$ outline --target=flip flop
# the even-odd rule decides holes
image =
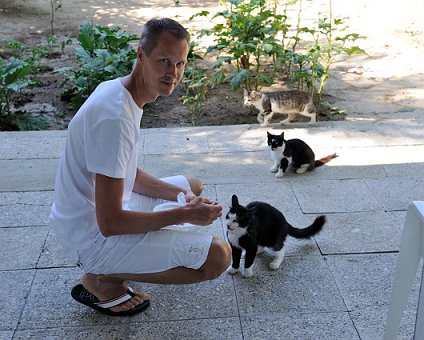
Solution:
[[[110,310],[110,308],[116,306],[125,302],[129,300],[135,296],[133,289],[129,287],[126,293],[122,295],[112,299],[105,301],[99,301],[99,299],[84,288],[83,284],[78,284],[72,289],[71,294],[75,300],[104,314],[114,316],[129,316],[137,314],[144,311],[148,308],[150,304],[150,300],[147,300],[133,308],[125,311],[117,312]]]

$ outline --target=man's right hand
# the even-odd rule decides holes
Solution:
[[[204,197],[197,197],[186,205],[181,208],[187,209],[186,214],[187,218],[188,218],[187,222],[192,224],[199,225],[207,225],[211,224],[218,218],[222,215],[222,206],[220,203],[216,202]]]

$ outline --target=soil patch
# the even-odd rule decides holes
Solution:
[[[424,106],[424,74],[422,67],[424,52],[424,33],[421,25],[424,20],[424,4],[418,0],[413,0],[400,4],[395,1],[375,0],[371,4],[366,0],[360,0],[353,2],[334,2],[333,15],[347,17],[351,31],[368,37],[361,45],[369,55],[356,57],[334,64],[331,77],[327,84],[325,100],[346,111],[347,117],[369,117],[388,113],[421,110]],[[80,24],[87,21],[102,25],[118,26],[132,33],[137,33],[142,24],[152,17],[165,16],[175,17],[187,27],[197,27],[210,24],[203,19],[189,20],[191,15],[205,9],[210,11],[219,10],[218,1],[180,1],[180,6],[175,6],[173,1],[157,0],[142,4],[135,0],[118,1],[102,0],[63,0],[63,9],[55,14],[55,33],[59,42],[76,37]],[[232,91],[227,85],[210,90],[199,115],[194,118],[178,98],[183,94],[183,88],[178,88],[171,97],[161,98],[146,107],[141,127],[167,127],[199,125],[257,124],[255,112],[243,106],[242,91]],[[61,100],[63,75],[54,71],[59,68],[75,64],[72,46],[67,46],[62,53],[53,53],[41,62],[38,74],[39,85],[18,95],[15,99],[16,109],[51,118],[51,129],[65,128],[76,111],[70,104]],[[15,39],[27,46],[33,46],[45,42],[44,38],[51,34],[49,2],[44,0],[0,0],[0,39]],[[313,19],[316,14],[328,6],[328,1],[320,0],[309,3],[303,14],[305,21]],[[344,119],[344,115],[332,116],[319,116],[318,120],[335,120]]]

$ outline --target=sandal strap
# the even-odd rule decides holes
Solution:
[[[129,300],[133,297],[134,297],[133,289],[129,286],[127,292],[115,298],[95,303],[98,307],[103,308],[110,308],[116,306],[125,302]]]

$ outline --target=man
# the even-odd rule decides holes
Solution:
[[[188,223],[207,226],[222,215],[222,205],[202,196],[202,182],[194,176],[175,176],[164,179],[158,179],[137,167],[137,149],[143,105],[157,99],[159,95],[169,96],[182,78],[188,54],[190,38],[188,33],[176,20],[166,19],[148,21],[143,27],[134,68],[129,76],[101,83],[86,101],[69,124],[66,146],[57,171],[54,201],[50,217],[51,225],[64,245],[66,253],[83,269],[82,283],[74,287],[71,293],[74,299],[105,314],[114,315],[133,315],[146,309],[150,305],[149,297],[126,286],[124,280],[166,284],[180,284],[193,283],[216,278],[229,266],[232,251],[226,241],[207,235],[163,229],[167,226]],[[154,206],[167,201],[175,201],[182,191],[187,204],[170,210],[153,212]]]

